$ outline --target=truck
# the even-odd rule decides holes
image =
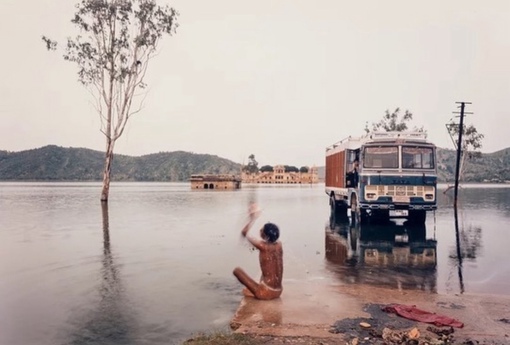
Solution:
[[[413,223],[425,223],[427,212],[436,210],[437,180],[436,146],[428,140],[426,132],[371,132],[359,137],[348,137],[326,148],[325,177],[325,191],[328,196],[331,210],[337,217],[347,217],[350,208],[352,222],[385,222],[392,218],[404,218]]]

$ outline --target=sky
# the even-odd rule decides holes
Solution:
[[[471,102],[465,109],[473,113],[464,120],[485,135],[482,152],[493,152],[510,146],[510,0],[434,0],[424,1],[392,0],[342,1],[261,0],[255,1],[224,0],[208,1],[185,0],[165,1],[179,11],[177,34],[163,38],[159,53],[150,63],[146,80],[149,89],[143,110],[130,120],[123,135],[117,142],[115,152],[135,156],[159,152],[184,151],[215,155],[245,164],[252,153],[260,165],[285,164],[299,166],[324,165],[326,147],[348,136],[362,135],[365,124],[380,121],[386,109],[409,109],[414,114],[413,125],[425,127],[430,140],[440,147],[454,148],[444,125],[452,119],[460,101]],[[77,80],[77,69],[57,52],[48,52],[40,38],[43,34],[60,41],[78,33],[70,21],[75,11],[73,0],[0,0],[0,40],[3,46],[0,61],[3,68],[0,84],[0,150],[19,151],[50,145],[87,148],[105,151],[105,140],[89,93]]]

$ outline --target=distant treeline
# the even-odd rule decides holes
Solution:
[[[50,145],[41,148],[17,152],[0,151],[0,180],[7,181],[11,180],[36,181],[97,181],[102,180],[102,171],[105,158],[103,152],[80,148],[66,148]],[[181,151],[174,152],[164,152],[135,157],[124,155],[114,155],[113,167],[111,177],[113,181],[187,181],[192,174],[206,173],[211,174],[239,174],[241,165],[217,156],[205,154],[198,154]]]
[[[102,179],[102,171],[104,160],[104,152],[81,148],[67,148],[51,145],[40,148],[17,152],[0,151],[0,180],[7,181],[98,181]],[[192,174],[239,174],[241,170],[241,165],[230,160],[213,155],[192,153],[181,151],[163,152],[136,157],[123,155],[115,155],[113,164],[112,181],[187,181]],[[501,182],[510,181],[510,147],[500,151],[466,159],[463,182]],[[454,180],[456,156],[456,151],[439,148],[437,153],[439,182],[450,182]],[[324,178],[324,167],[318,167],[319,180]]]

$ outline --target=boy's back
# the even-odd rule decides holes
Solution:
[[[262,271],[262,275],[261,280],[269,287],[276,289],[282,289],[283,263],[283,252],[282,245],[280,241],[273,243],[264,243],[260,250],[259,256],[260,266]]]

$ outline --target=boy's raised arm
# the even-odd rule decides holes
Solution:
[[[260,249],[262,244],[262,241],[258,239],[248,235],[248,233],[251,228],[253,224],[260,214],[260,210],[259,210],[257,205],[256,204],[252,204],[249,208],[249,218],[248,222],[243,228],[241,232],[242,236],[247,238],[248,241],[258,249]]]

